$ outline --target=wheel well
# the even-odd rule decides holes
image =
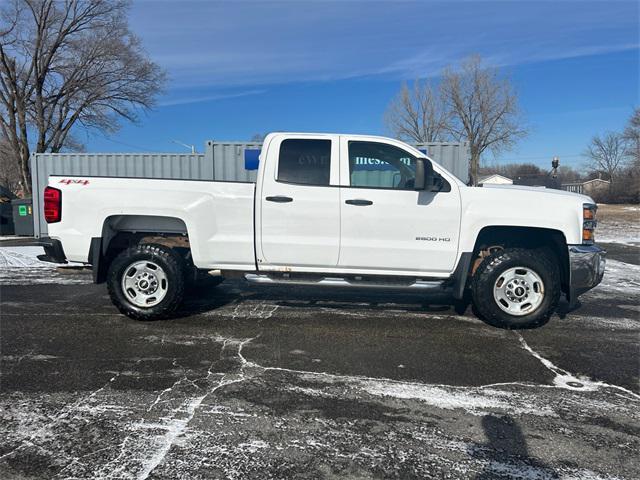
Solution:
[[[479,233],[474,246],[473,257],[470,274],[472,275],[484,256],[494,247],[503,248],[515,248],[544,249],[556,258],[560,267],[562,290],[567,293],[569,285],[569,261],[568,250],[565,236],[561,231],[550,229],[534,227],[493,226],[483,228]]]
[[[105,236],[105,231],[143,233],[155,233],[159,232],[179,234],[187,234],[187,230],[186,225],[182,219],[174,217],[146,215],[115,215],[106,218],[103,227],[103,239]]]
[[[106,278],[106,274],[110,264],[119,253],[132,246],[142,243],[152,243],[166,246],[178,250],[187,262],[191,262],[190,244],[186,224],[181,219],[173,217],[135,215],[118,215],[109,217],[104,221],[100,246],[99,258],[95,259],[96,252],[93,252],[94,264],[94,278],[97,283],[103,282]]]

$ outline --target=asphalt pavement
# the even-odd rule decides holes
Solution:
[[[569,313],[566,302],[549,324],[536,330],[506,331],[485,325],[470,314],[456,315],[442,298],[392,293],[249,286],[237,281],[192,289],[179,317],[167,321],[139,322],[120,315],[110,302],[104,285],[91,285],[89,275],[78,270],[8,269],[0,276],[1,353],[0,478],[451,478],[474,479],[503,478],[640,478],[640,349],[640,270],[637,247],[615,246],[603,284],[583,297],[581,307]]]

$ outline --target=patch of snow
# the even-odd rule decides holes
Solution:
[[[187,426],[195,415],[196,410],[201,404],[208,394],[204,394],[199,397],[190,399],[184,407],[187,414],[180,418],[174,418],[169,422],[162,426],[166,428],[166,432],[158,441],[157,450],[147,459],[142,463],[142,469],[137,473],[137,478],[141,480],[148,478],[152,471],[163,461],[167,454],[178,438],[184,433]]]
[[[233,309],[217,309],[203,313],[206,315],[211,315],[231,317],[232,321],[238,318],[243,319],[259,319],[259,320],[272,318],[271,317],[280,306],[258,301],[245,300],[240,303],[234,305]]]
[[[314,397],[320,397],[329,398],[334,396],[330,393],[324,392],[320,390],[312,388],[296,386],[292,386],[287,389],[294,392],[302,393],[302,394]]]
[[[42,262],[37,259],[37,255],[44,254],[44,248],[37,246],[24,246],[20,247],[0,247],[0,267],[9,268],[23,268],[27,267],[32,268],[47,268],[46,262]]]
[[[590,470],[578,470],[578,471],[567,473],[560,473],[560,480],[621,480],[620,477],[607,475],[603,476],[594,472]]]
[[[519,402],[509,402],[513,394],[508,392],[485,388],[453,387],[446,388],[438,386],[410,383],[369,380],[360,382],[359,386],[367,392],[373,395],[406,399],[419,400],[435,407],[449,410],[460,409],[474,415],[484,415],[487,410],[503,410],[521,414],[529,414],[543,416],[554,416],[555,414],[552,409],[529,406]]]
[[[553,381],[554,385],[566,389],[580,391],[595,391],[604,388],[610,388],[620,390],[633,397],[640,400],[640,395],[620,386],[608,384],[604,382],[595,381],[585,376],[576,376],[565,370],[557,366],[532,349],[523,338],[521,334],[516,332],[518,338],[523,349],[539,360],[545,367],[556,375]]]
[[[610,221],[598,221],[598,223],[595,234],[597,243],[614,243],[635,246],[640,246],[640,222],[631,223],[614,221],[608,220]]]
[[[537,466],[533,466],[525,464],[517,464],[494,461],[489,461],[485,469],[485,473],[491,473],[500,478],[505,477],[510,479],[531,480],[549,480],[558,478],[557,474],[552,470],[548,470]]]
[[[290,351],[289,350],[289,354],[294,355],[308,355],[308,352],[307,352],[303,350],[298,349],[294,349]]]
[[[238,444],[238,446],[241,450],[245,450],[252,454],[256,452],[261,449],[269,448],[269,444],[261,440],[251,440],[251,441]]]
[[[146,480],[158,466],[162,463],[173,446],[180,441],[180,437],[188,433],[189,424],[207,397],[223,387],[246,380],[244,368],[250,365],[242,355],[242,348],[254,338],[241,340],[214,335],[213,340],[223,344],[223,350],[230,345],[237,346],[237,355],[241,362],[240,373],[233,375],[224,375],[214,386],[197,397],[188,399],[174,411],[168,422],[162,422],[166,429],[162,436],[152,439],[152,445],[145,446],[145,450],[149,453],[142,461],[141,468],[135,477],[139,480]],[[205,376],[200,379],[208,382],[211,377],[215,377],[218,373],[211,371],[215,363],[213,361]],[[258,450],[255,441],[250,448],[255,448],[254,452]],[[145,422],[140,422],[141,427]]]
[[[221,405],[214,405],[208,408],[204,408],[201,410],[203,414],[210,415],[222,415],[231,417],[246,418],[257,417],[257,414],[253,413],[247,413],[243,411],[234,411],[229,407]]]
[[[18,361],[26,359],[32,361],[47,361],[59,358],[59,357],[51,355],[39,354],[31,355],[33,354],[28,354],[22,356],[6,355],[2,355],[2,359],[6,361]]]
[[[640,331],[640,319],[636,318],[614,318],[592,317],[582,316],[578,315],[577,317],[584,321],[585,327],[589,328],[591,325],[597,328],[606,327],[615,330],[619,330]]]
[[[482,478],[488,478],[492,477],[525,480],[549,480],[553,479],[570,480],[619,480],[619,477],[606,475],[602,476],[590,470],[578,469],[570,469],[566,472],[558,471],[552,467],[548,467],[533,465],[529,465],[525,463],[504,462],[493,460],[487,462],[483,473]]]
[[[43,247],[37,246],[18,246],[16,247],[0,247],[0,285],[14,285],[53,284],[69,284],[90,283],[90,277],[82,274],[76,274],[60,273],[57,269],[61,265],[41,261],[36,257],[45,253]],[[82,266],[82,264],[74,263],[69,263],[64,266]]]
[[[601,283],[597,288],[630,295],[636,295],[640,294],[640,266],[614,260],[607,260],[603,279]]]

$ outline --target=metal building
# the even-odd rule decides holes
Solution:
[[[231,142],[207,141],[204,154],[149,153],[38,153],[31,156],[34,232],[35,237],[46,236],[48,231],[43,215],[43,191],[47,184],[49,175],[92,176],[200,180],[255,182],[257,174],[257,158],[262,145],[260,142]],[[468,178],[469,149],[467,143],[430,143],[414,145],[425,153],[431,158],[466,183]]]

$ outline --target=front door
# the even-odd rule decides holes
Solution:
[[[377,141],[354,141],[342,136],[341,141],[342,174],[343,182],[340,190],[341,218],[341,242],[338,266],[347,269],[356,269],[378,274],[403,275],[434,275],[447,274],[453,271],[457,254],[460,214],[460,203],[457,185],[445,181],[445,186],[441,192],[414,191],[416,156],[399,146]]]
[[[338,262],[340,235],[340,195],[338,185],[339,172],[338,137],[329,135],[316,137],[287,135],[274,137],[267,147],[261,190],[258,188],[260,215],[258,226],[260,233],[260,243],[257,253],[258,269],[263,270],[313,270],[325,268],[335,268]]]

